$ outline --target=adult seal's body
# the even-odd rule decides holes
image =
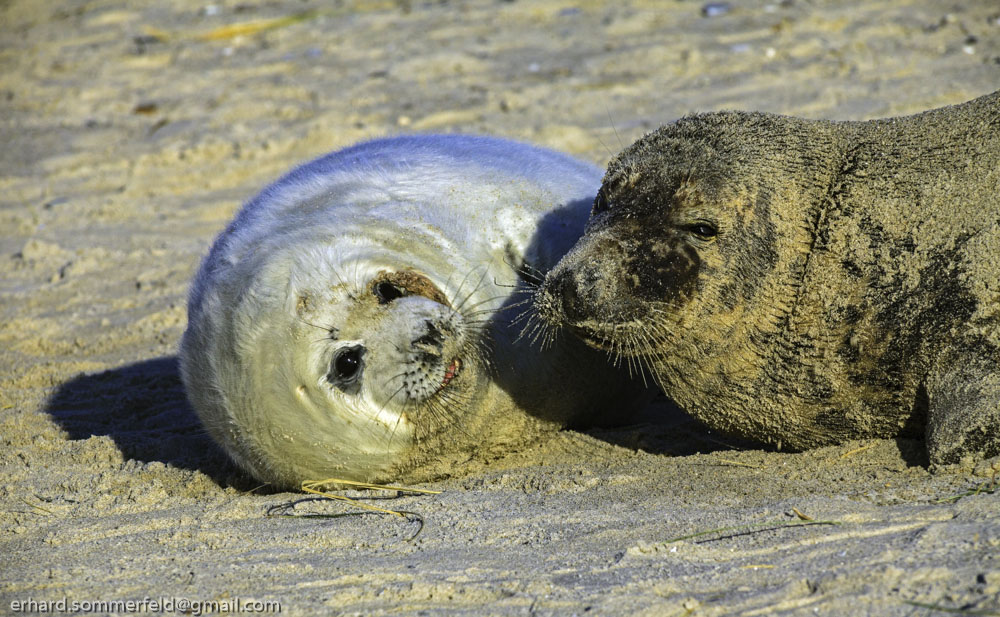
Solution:
[[[638,389],[610,369],[603,354],[571,341],[541,353],[527,341],[517,341],[514,320],[530,306],[517,271],[547,271],[580,236],[600,180],[600,170],[557,153],[499,139],[459,136],[416,136],[372,141],[324,156],[289,173],[248,203],[216,241],[194,281],[189,304],[189,324],[181,346],[181,369],[188,396],[207,430],[235,460],[258,477],[283,487],[327,477],[365,481],[410,481],[446,475],[471,458],[488,458],[530,441],[546,430],[627,405]]]
[[[1000,453],[1000,98],[994,94],[963,104],[908,117],[864,122],[815,121],[757,113],[712,113],[684,118],[645,136],[616,157],[609,166],[584,237],[547,277],[535,305],[549,323],[569,326],[589,343],[628,356],[649,367],[669,396],[711,427],[796,450],[862,437],[918,436],[924,432],[932,463],[950,463],[968,455],[991,456]]]

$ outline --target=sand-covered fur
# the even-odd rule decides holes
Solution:
[[[569,326],[591,344],[623,354],[648,367],[670,397],[709,426],[797,450],[862,437],[925,436],[931,460],[940,463],[1000,454],[1000,93],[908,117],[862,122],[813,121],[760,113],[720,112],[687,117],[643,137],[611,161],[584,237],[548,276],[537,303],[549,322]]]
[[[408,481],[448,475],[469,458],[489,458],[534,440],[541,433],[602,411],[622,409],[640,389],[612,369],[602,354],[568,339],[544,353],[517,338],[511,323],[530,308],[518,271],[550,268],[580,235],[601,176],[596,168],[555,152],[495,138],[460,136],[412,136],[371,141],[327,155],[290,172],[247,204],[216,242],[194,281],[180,359],[187,394],[207,430],[236,461],[260,478],[281,486],[295,486],[303,480],[329,478],[366,481]]]

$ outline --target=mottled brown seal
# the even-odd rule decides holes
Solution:
[[[932,463],[951,463],[967,455],[986,457],[1000,454],[1000,92],[962,104],[906,117],[863,122],[816,121],[759,113],[725,112],[690,116],[647,135],[618,155],[609,166],[584,236],[549,274],[536,297],[540,314],[551,324],[566,325],[590,343],[645,364],[672,399],[711,427],[796,450],[862,437],[925,436]]]

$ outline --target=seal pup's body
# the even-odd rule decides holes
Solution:
[[[691,116],[646,135],[611,161],[584,237],[548,276],[535,303],[548,323],[568,326],[593,345],[640,358],[675,402],[711,427],[796,450],[857,438],[925,435],[932,463],[951,463],[967,455],[986,457],[1000,454],[1000,93],[909,117],[863,122],[814,121],[759,113],[724,112]]]
[[[448,475],[469,458],[489,458],[537,438],[541,432],[627,405],[639,389],[611,369],[603,355],[576,341],[565,341],[544,354],[516,336],[512,321],[529,306],[504,310],[529,296],[516,294],[519,267],[547,271],[581,235],[601,175],[598,169],[561,154],[500,139],[463,136],[411,136],[372,141],[329,154],[290,172],[249,202],[217,240],[194,281],[189,304],[189,324],[181,345],[181,369],[188,396],[207,430],[235,460],[258,477],[282,487],[329,477],[358,481],[412,481]]]

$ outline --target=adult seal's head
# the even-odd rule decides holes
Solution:
[[[953,462],[966,455],[1000,454],[1000,199],[1000,96],[993,94],[965,104],[909,117],[867,122],[814,121],[757,113],[725,112],[688,117],[643,137],[611,161],[583,238],[548,275],[535,300],[539,313],[551,325],[569,327],[589,343],[644,364],[674,400],[712,427],[796,450],[861,437],[917,436],[925,431],[932,461]]]
[[[367,142],[323,157],[292,171],[248,203],[216,242],[194,281],[189,307],[189,324],[181,346],[181,369],[190,400],[209,432],[235,460],[259,477],[282,486],[331,477],[365,481],[410,481],[450,474],[470,458],[489,458],[536,438],[540,432],[629,404],[639,391],[609,367],[601,355],[568,338],[544,354],[516,336],[512,321],[527,308],[519,272],[549,269],[580,235],[600,176],[594,168],[557,153],[499,139],[458,136],[413,136]]]

